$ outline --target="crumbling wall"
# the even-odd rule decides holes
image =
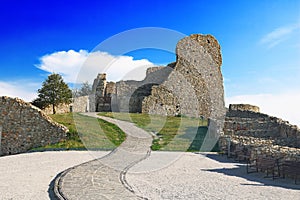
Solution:
[[[88,94],[87,96],[82,96],[74,98],[72,104],[69,106],[71,107],[70,111],[73,112],[89,112],[90,106],[90,102]]]
[[[115,96],[116,90],[115,86],[116,87],[114,82],[107,82],[106,79],[106,75],[105,73],[101,73],[97,75],[97,76],[94,80],[92,88],[92,93],[89,97],[89,111],[93,112],[108,111],[106,112],[112,111],[112,100]]]
[[[208,118],[217,119],[224,117],[225,113],[224,102],[223,80],[220,68],[222,61],[220,46],[217,40],[212,35],[206,35],[194,34],[179,41],[176,47],[176,51],[177,59],[175,63],[171,63],[164,67],[153,67],[148,69],[146,73],[146,78],[142,81],[135,81],[131,80],[125,81],[120,81],[115,84],[106,82],[106,74],[99,74],[94,81],[93,88],[94,101],[89,102],[95,102],[95,109],[92,104],[89,111],[108,111],[135,112],[140,112],[167,115],[184,115],[196,117],[203,116]]]
[[[230,104],[229,110],[230,109],[232,111],[249,111],[256,112],[260,112],[260,110],[258,106],[256,106],[248,104]]]
[[[262,154],[271,156],[279,158],[284,158],[288,160],[300,160],[300,130],[297,126],[289,124],[288,122],[281,119],[257,112],[253,112],[253,107],[255,111],[259,110],[258,106],[240,105],[231,105],[226,115],[225,123],[224,128],[224,137],[230,137],[232,144],[235,145],[239,144],[249,148],[253,155],[257,155]],[[221,146],[226,147],[226,141],[221,137]]]
[[[111,97],[116,94],[116,83],[112,82],[107,82],[105,90],[105,96]]]
[[[57,106],[55,106],[56,115],[57,114],[67,113],[70,112],[70,104],[64,103],[60,103],[62,104],[58,104]],[[43,109],[43,112],[48,115],[51,114],[55,114],[53,113],[53,109],[52,105],[51,105],[47,106],[47,107]]]
[[[140,81],[120,81],[116,83],[117,101],[118,107],[120,112],[129,112],[131,106],[135,106],[133,105],[129,106],[131,97],[133,95],[134,91],[142,85]],[[137,108],[131,108],[133,110],[139,109]],[[132,101],[131,103],[133,103]]]
[[[6,97],[0,97],[0,129],[2,129],[2,133],[0,135],[0,155],[7,155],[25,152],[32,148],[33,148],[59,142],[61,140],[66,138],[66,133],[68,130],[67,128],[52,121],[50,117],[45,114],[39,109],[29,103],[25,102],[21,99]]]
[[[165,67],[159,66],[161,67],[152,67],[147,69],[145,79],[141,81],[135,81],[131,80],[125,81],[120,81],[116,83],[116,96],[118,107],[120,112],[126,112],[141,113],[144,99],[151,94],[152,87],[161,84],[166,80],[173,69],[173,62],[171,64]]]
[[[151,95],[145,98],[143,102],[143,112],[161,114],[163,110],[165,115],[178,115],[178,114],[196,117],[203,116],[209,118],[217,118],[225,115],[224,104],[224,99],[223,80],[220,68],[222,62],[220,46],[215,38],[210,35],[206,35],[194,34],[179,41],[176,47],[176,51],[177,59],[174,68],[166,80],[160,85],[153,88]]]

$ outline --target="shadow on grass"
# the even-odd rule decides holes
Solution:
[[[197,127],[190,127],[185,130],[185,134],[179,136],[180,138],[189,140],[191,142],[187,150],[189,152],[195,152],[200,151],[206,136],[207,136],[208,127],[206,126],[201,126]],[[216,145],[215,143],[211,151],[212,152],[217,152],[219,151],[219,147],[217,142],[216,140]]]
[[[272,177],[268,178],[266,178],[266,174],[261,172],[247,173],[246,166],[246,164],[236,162],[231,159],[227,158],[227,156],[223,156],[216,154],[207,154],[206,157],[217,161],[221,163],[235,163],[236,168],[232,168],[210,169],[203,170],[205,171],[214,172],[223,174],[229,176],[241,177],[249,181],[253,181],[253,183],[247,183],[245,184],[241,183],[241,185],[265,186],[282,187],[280,188],[291,189],[300,190],[300,186],[299,184],[295,184],[293,179],[288,178],[282,179],[284,178],[275,178],[273,181]]]

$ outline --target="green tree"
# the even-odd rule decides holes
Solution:
[[[49,75],[47,79],[43,82],[42,87],[42,88],[38,90],[38,98],[33,101],[33,104],[37,106],[37,107],[44,108],[52,104],[53,114],[57,113],[56,112],[55,107],[61,103],[69,103],[71,102],[72,92],[59,74],[54,73],[50,75]]]

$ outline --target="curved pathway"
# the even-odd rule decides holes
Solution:
[[[83,113],[88,116],[100,118],[117,125],[127,134],[126,140],[117,148],[105,157],[76,166],[65,171],[55,180],[54,192],[59,199],[102,199],[100,200],[109,199],[143,199],[143,197],[137,196],[131,186],[126,182],[126,174],[129,169],[136,164],[149,156],[151,151],[150,147],[152,143],[152,138],[150,134],[131,123],[105,117],[99,116],[95,113]]]

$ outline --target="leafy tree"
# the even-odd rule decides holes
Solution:
[[[42,88],[38,90],[38,98],[33,101],[33,104],[37,106],[37,107],[44,108],[52,104],[53,114],[56,114],[55,107],[61,103],[69,103],[71,102],[72,92],[59,74],[54,73],[50,75],[49,75],[47,79],[43,82],[42,87]]]

